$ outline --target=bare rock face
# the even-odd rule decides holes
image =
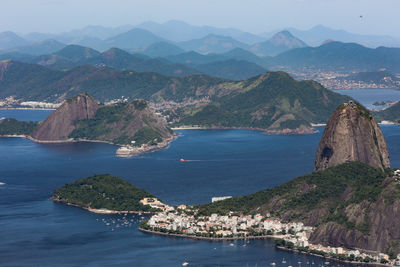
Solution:
[[[384,169],[390,167],[389,155],[387,150],[387,146],[383,135],[377,123],[370,113],[363,107],[360,104],[350,101],[339,106],[329,119],[318,148],[315,161],[314,170],[318,171],[347,162],[356,161],[360,161],[376,168]]]
[[[67,140],[70,133],[74,130],[78,128],[77,121],[84,119],[90,119],[94,117],[96,113],[98,108],[98,104],[96,100],[86,93],[82,93],[72,98],[67,100],[56,110],[42,123],[38,126],[32,134],[33,138],[39,141],[58,141]]]
[[[400,229],[397,222],[400,220],[400,200],[395,200],[392,204],[385,201],[384,197],[380,197],[376,202],[372,203],[365,201],[364,205],[357,205],[359,216],[356,218],[349,216],[351,221],[356,222],[356,220],[361,218],[363,221],[367,222],[368,228],[367,232],[363,233],[356,229],[347,229],[346,227],[335,222],[327,222],[329,223],[319,225],[310,237],[310,242],[317,244],[321,244],[338,247],[356,248],[360,248],[373,251],[387,252],[392,251],[398,254],[400,251],[400,247],[392,245],[400,243]]]

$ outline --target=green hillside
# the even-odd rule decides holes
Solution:
[[[400,237],[395,234],[398,228],[399,213],[395,212],[400,206],[400,193],[399,178],[393,175],[392,170],[381,171],[361,162],[352,162],[329,168],[323,171],[299,177],[289,182],[274,188],[265,190],[252,194],[199,206],[201,214],[208,214],[216,213],[225,214],[230,211],[247,213],[260,213],[265,215],[269,213],[274,217],[278,217],[285,221],[300,221],[308,225],[316,227],[310,238],[311,243],[352,248],[354,247],[384,252],[396,256],[400,251]]]
[[[264,74],[267,70],[258,65],[257,64],[242,60],[228,59],[230,60],[220,61],[204,64],[194,66],[196,69],[208,75],[233,80],[242,80],[262,74]]]
[[[97,111],[94,118],[90,119],[81,120],[76,123],[80,126],[72,132],[68,137],[76,139],[99,140],[108,141],[120,145],[130,145],[139,146],[143,144],[155,145],[171,135],[172,131],[156,116],[153,111],[149,109],[147,103],[142,100],[135,100],[128,103],[121,103],[113,105],[105,106],[100,107]]]
[[[230,86],[234,88],[239,88],[232,93],[215,100],[215,102],[205,106],[187,111],[183,118],[177,125],[198,125],[212,127],[242,127],[259,128],[271,130],[275,130],[303,128],[309,128],[311,122],[316,123],[325,123],[332,112],[341,104],[350,98],[332,92],[324,88],[318,83],[311,81],[296,81],[287,74],[283,72],[271,72]]]
[[[0,97],[6,97],[13,95],[17,98],[26,100],[49,101],[63,100],[83,92],[87,92],[101,102],[115,99],[119,99],[123,96],[133,99],[138,98],[149,100],[156,98],[169,100],[182,101],[184,97],[199,97],[197,90],[202,91],[203,95],[207,95],[208,89],[225,82],[226,80],[202,75],[198,75],[182,77],[170,77],[155,73],[139,73],[131,71],[122,71],[104,67],[96,67],[88,65],[77,67],[67,71],[59,71],[50,69],[34,64],[30,64],[13,61],[0,62],[0,88]]]
[[[30,135],[37,126],[39,122],[25,121],[20,121],[10,118],[0,119],[0,136],[3,135]]]
[[[75,205],[85,208],[104,209],[119,211],[152,211],[152,207],[140,204],[140,200],[146,197],[154,197],[153,195],[144,190],[138,188],[123,179],[107,174],[99,174],[67,184],[54,191],[52,198],[53,200]]]

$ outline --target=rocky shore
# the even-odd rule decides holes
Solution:
[[[159,150],[163,149],[168,147],[171,142],[178,137],[178,135],[174,135],[170,137],[165,139],[161,142],[155,145],[143,145],[139,147],[131,146],[122,146],[116,151],[116,155],[119,157],[130,157]]]

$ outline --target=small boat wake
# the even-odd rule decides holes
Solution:
[[[207,161],[205,160],[187,160],[182,158],[178,161],[183,162],[196,162]]]

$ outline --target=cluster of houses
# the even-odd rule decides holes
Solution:
[[[305,225],[300,222],[283,223],[277,219],[270,218],[270,215],[264,216],[259,214],[253,215],[240,215],[232,213],[225,215],[212,214],[211,216],[197,216],[197,211],[186,207],[178,206],[176,210],[171,210],[157,213],[148,220],[147,224],[151,229],[187,235],[192,235],[216,238],[225,238],[246,237],[268,235],[276,235],[284,237],[289,233],[296,237],[296,243],[307,244],[308,237],[313,228]]]
[[[212,214],[209,216],[199,216],[198,211],[189,206],[181,205],[174,208],[162,203],[154,198],[146,198],[141,201],[143,205],[148,205],[162,210],[151,217],[147,222],[146,226],[148,230],[185,236],[192,236],[216,239],[249,238],[268,236],[268,237],[279,238],[291,243],[296,247],[301,248],[306,248],[310,251],[318,251],[330,255],[334,254],[361,259],[370,259],[377,262],[386,262],[390,264],[400,266],[400,257],[394,260],[390,260],[388,255],[381,253],[365,252],[357,250],[349,250],[342,247],[334,247],[311,244],[308,239],[315,228],[306,226],[301,222],[291,222],[285,223],[277,218],[272,218],[268,213],[265,217],[260,214],[250,215],[236,214],[231,212],[227,215]]]

